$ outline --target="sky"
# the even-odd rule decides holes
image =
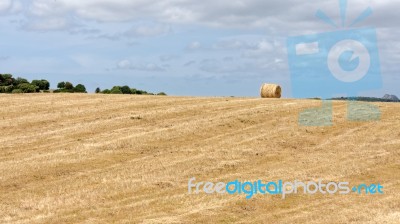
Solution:
[[[0,0],[0,73],[8,73],[30,79],[47,79],[52,83],[51,88],[56,88],[56,84],[61,81],[70,81],[75,84],[83,83],[91,93],[98,87],[103,89],[118,85],[125,85],[154,92],[165,92],[170,95],[187,96],[258,96],[261,83],[278,83],[283,87],[283,97],[293,97],[287,47],[287,41],[289,37],[329,32],[339,29],[326,24],[315,16],[318,9],[324,12],[334,21],[340,24],[341,18],[338,0],[305,1],[301,0],[205,0],[201,1],[189,0],[164,0],[160,1],[138,0]],[[366,91],[361,94],[382,97],[386,93],[400,95],[400,67],[398,62],[400,58],[400,25],[399,0],[349,0],[346,21],[347,26],[368,7],[372,8],[373,14],[364,21],[360,22],[355,28],[371,27],[377,30],[379,52],[383,84],[381,88]]]

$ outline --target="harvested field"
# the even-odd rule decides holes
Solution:
[[[318,100],[265,99],[241,98],[204,98],[69,94],[0,95],[0,223],[229,223],[233,222],[248,223],[399,223],[400,216],[400,104],[388,103],[377,103],[382,111],[382,120],[375,122],[347,122],[345,102],[334,102],[334,127],[299,127],[297,121],[299,111],[321,104]],[[195,176],[197,181],[268,180],[303,180],[348,181],[352,183],[381,183],[384,187],[384,195],[306,195],[302,194],[290,195],[284,201],[280,196],[258,195],[249,200],[242,195],[224,195],[188,194],[188,179]]]

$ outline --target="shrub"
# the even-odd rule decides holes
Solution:
[[[0,86],[8,86],[13,85],[15,81],[13,77],[11,76],[13,75],[7,74],[0,74]]]
[[[12,94],[20,94],[25,93],[20,89],[14,89],[13,91],[12,89]]]
[[[84,85],[80,84],[79,84],[74,88],[74,92],[82,93],[86,93],[86,87]]]
[[[119,86],[115,86],[111,89],[110,93],[113,94],[122,94],[122,92]]]
[[[41,80],[34,80],[30,83],[33,85],[37,86],[39,88],[37,89],[38,91],[43,90],[49,90],[50,84],[47,80],[43,80],[43,79]]]
[[[66,89],[56,89],[58,90],[54,90],[53,93],[74,93],[74,92],[73,88],[72,90]]]
[[[101,90],[98,86],[95,91],[95,93],[98,93],[96,94],[101,93]]]
[[[104,94],[110,94],[112,92],[108,89],[106,89],[101,92]]]
[[[65,84],[67,83],[64,82],[59,82],[57,86],[57,88],[62,89],[64,89],[65,88]]]
[[[17,88],[21,90],[25,93],[34,93],[36,92],[38,87],[34,85],[28,83],[24,83],[17,86]]]
[[[72,83],[68,82],[67,83],[66,81],[65,86],[64,88],[68,90],[72,90],[74,87]]]
[[[121,90],[115,89],[113,90],[112,91],[111,89],[110,94],[122,94]]]
[[[17,86],[21,84],[29,84],[28,80],[20,77],[19,76],[16,80],[15,78],[14,85]]]
[[[125,86],[120,87],[121,92],[124,94],[132,94],[132,92],[130,88],[130,87],[125,85]]]
[[[42,87],[43,89],[41,90],[49,90],[50,88],[50,82],[46,80],[42,79],[41,82],[42,80]]]
[[[167,94],[163,92],[161,92],[156,95],[162,96],[166,96]]]
[[[62,92],[67,93],[74,93],[74,89],[63,89]]]
[[[121,90],[119,89],[113,89],[109,92],[112,94],[122,94]]]
[[[8,85],[10,86],[0,86],[0,93],[11,93],[13,91],[14,87],[13,85]]]

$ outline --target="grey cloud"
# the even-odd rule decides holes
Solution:
[[[254,48],[250,49],[247,50],[243,52],[242,56],[246,58],[255,58],[262,57],[273,52],[274,48],[273,44],[268,41],[264,40],[261,40]]]
[[[338,0],[311,2],[300,0],[287,0],[283,1],[273,0],[267,1],[263,0],[235,1],[224,0],[216,1],[206,0],[202,1],[186,0],[165,0],[154,1],[150,4],[145,0],[128,1],[122,0],[87,0],[83,1],[73,0],[59,0],[55,1],[43,0],[30,0],[23,14],[28,18],[26,23],[34,23],[31,28],[55,30],[69,28],[64,24],[74,24],[78,20],[83,23],[85,21],[114,22],[144,20],[157,22],[151,26],[146,25],[135,27],[121,35],[140,37],[157,36],[170,32],[170,27],[162,24],[199,24],[208,26],[230,28],[258,28],[267,29],[269,33],[284,35],[292,35],[327,30],[331,28],[315,18],[315,13],[318,9],[322,10],[335,21],[340,22]],[[354,0],[349,2],[348,21],[354,20],[366,7],[371,6],[375,13],[367,23],[382,27],[397,27],[400,15],[397,11],[399,1],[376,1]],[[5,7],[0,5],[0,9],[11,11],[6,3],[11,0],[3,0]],[[237,47],[242,43],[231,43],[230,47]]]
[[[100,39],[105,39],[113,41],[125,40],[129,40],[131,43],[132,41],[132,40],[136,40],[142,38],[147,38],[156,37],[168,34],[172,32],[172,28],[169,26],[162,24],[139,24],[133,26],[127,30],[113,33],[105,33],[95,36]],[[135,44],[137,42],[133,41]]]
[[[224,57],[223,60],[223,61],[227,62],[231,62],[235,60],[233,57],[226,56],[228,57]]]
[[[187,62],[182,66],[187,67],[188,67],[197,63],[198,62],[191,60],[193,61],[189,61]]]
[[[118,34],[101,34],[96,37],[96,38],[109,40],[112,41],[117,41],[122,39],[122,35]]]
[[[175,55],[162,55],[158,58],[162,61],[165,62],[174,60],[179,58],[179,56]]]
[[[22,11],[22,4],[20,0],[4,0],[0,1],[0,15],[12,14],[16,14]]]
[[[268,57],[273,53],[276,56],[282,57],[284,53],[284,43],[282,43],[282,40],[278,41],[273,39],[272,37],[268,38],[265,36],[238,36],[236,37],[230,37],[229,39],[221,40],[214,44],[211,49],[214,50],[230,51],[235,52],[243,58],[252,59],[256,59]],[[232,60],[232,58],[228,58],[226,61]]]
[[[249,43],[246,42],[241,40],[235,39],[230,39],[226,40],[222,40],[213,45],[213,49],[220,50],[234,50],[246,48],[250,48]]]

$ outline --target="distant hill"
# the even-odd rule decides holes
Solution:
[[[399,98],[397,96],[393,95],[386,94],[386,95],[381,98],[369,97],[345,97],[333,98],[330,100],[353,100],[357,101],[374,102],[400,102]]]

